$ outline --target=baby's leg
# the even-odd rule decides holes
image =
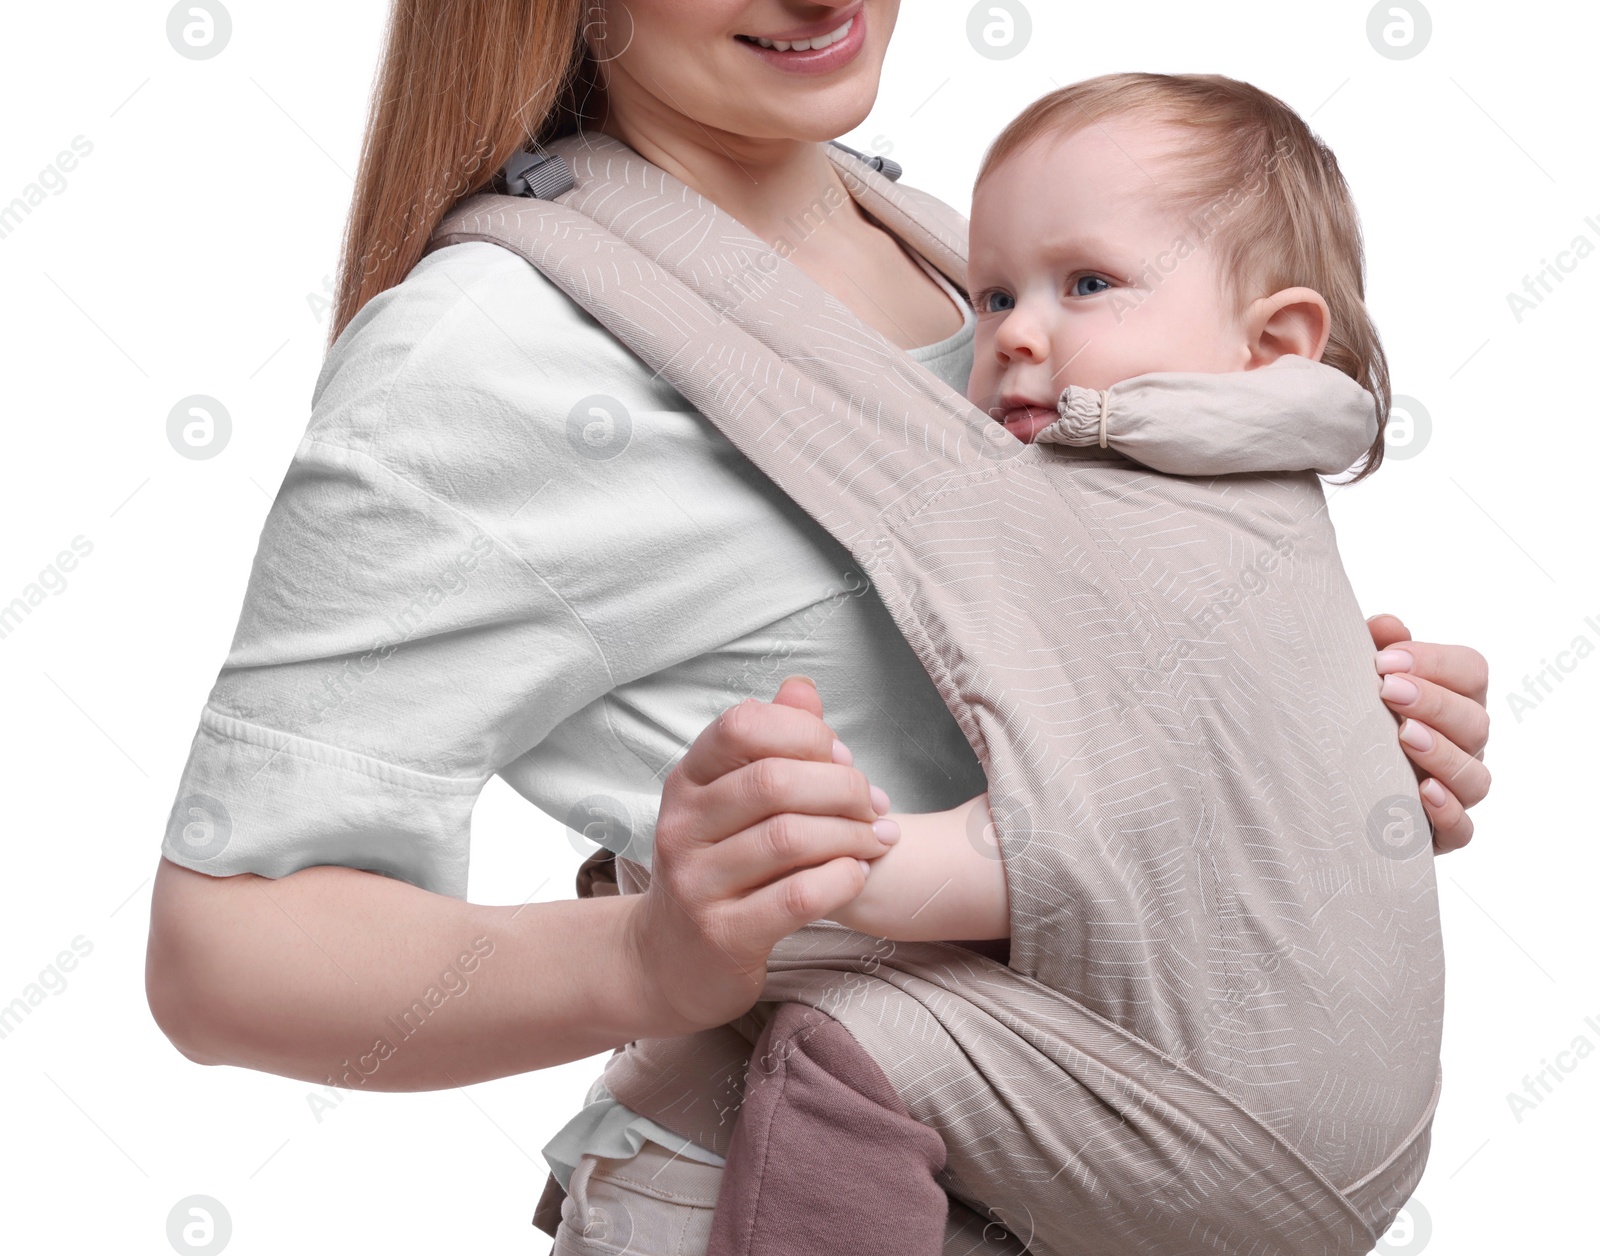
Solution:
[[[836,1019],[803,1003],[778,1003],[753,1047],[730,1147],[707,1256],[781,1256],[800,1251],[842,1256],[940,1256],[948,1202],[936,1176],[946,1163],[940,1134],[913,1118],[877,1064]]]

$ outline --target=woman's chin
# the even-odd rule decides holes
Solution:
[[[724,129],[753,138],[780,138],[806,142],[824,142],[846,135],[866,122],[878,98],[885,50],[883,37],[870,34],[865,45],[855,50],[842,64],[828,72],[787,72],[769,67],[774,61],[780,64],[793,54],[773,54],[746,46],[739,48],[740,60],[727,68],[731,82],[739,82],[744,100],[734,107]],[[835,53],[837,44],[825,52]]]
[[[790,93],[764,93],[753,96],[730,111],[730,116],[717,125],[732,135],[758,140],[781,139],[809,143],[824,143],[848,134],[862,125],[870,115],[878,93],[879,79],[875,70],[870,76],[854,76],[842,81],[813,86]]]

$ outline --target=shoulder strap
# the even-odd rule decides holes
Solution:
[[[543,153],[564,161],[567,175],[547,160],[533,171],[558,186],[570,176],[572,185],[550,199],[483,192],[463,201],[435,228],[427,251],[465,240],[488,240],[521,254],[673,385],[764,473],[864,563],[886,516],[907,512],[951,475],[995,473],[998,454],[1038,458],[1042,451],[1019,444],[958,393],[868,326],[788,259],[792,248],[769,244],[710,201],[609,135],[585,133],[553,141]],[[899,185],[849,155],[828,149],[859,202],[958,285],[965,282],[965,219],[932,197]],[[837,212],[839,203],[821,194],[807,215]],[[793,224],[797,236],[810,229],[804,217]]]
[[[876,156],[870,159],[835,142],[825,150],[859,205],[897,236],[908,243],[965,293],[967,289],[966,272],[969,224],[966,217],[939,199],[917,189],[898,185],[899,167],[892,162],[893,173],[872,163],[887,160]]]
[[[886,195],[879,180],[870,180],[862,168],[893,184],[903,173],[901,165],[882,155],[868,155],[838,141],[830,141],[826,152],[860,204],[882,221],[893,224],[894,234],[914,242],[918,250],[964,291],[968,224],[966,218],[938,199],[913,188],[900,188]],[[561,154],[537,145],[534,151],[520,150],[503,164],[494,190],[513,196],[552,200],[573,188],[577,182],[570,165]]]

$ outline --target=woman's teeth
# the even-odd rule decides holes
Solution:
[[[851,18],[838,28],[823,35],[806,40],[790,41],[772,40],[761,37],[745,37],[762,47],[783,52],[817,50],[823,49],[844,38],[852,28],[855,18]]]

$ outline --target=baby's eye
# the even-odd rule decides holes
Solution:
[[[1111,285],[1106,279],[1095,275],[1084,275],[1076,278],[1071,284],[1069,290],[1070,295],[1077,296],[1090,296],[1108,290]]]
[[[1015,308],[1015,299],[1011,294],[996,290],[987,290],[979,293],[975,304],[978,313],[993,313],[1008,312]]]

